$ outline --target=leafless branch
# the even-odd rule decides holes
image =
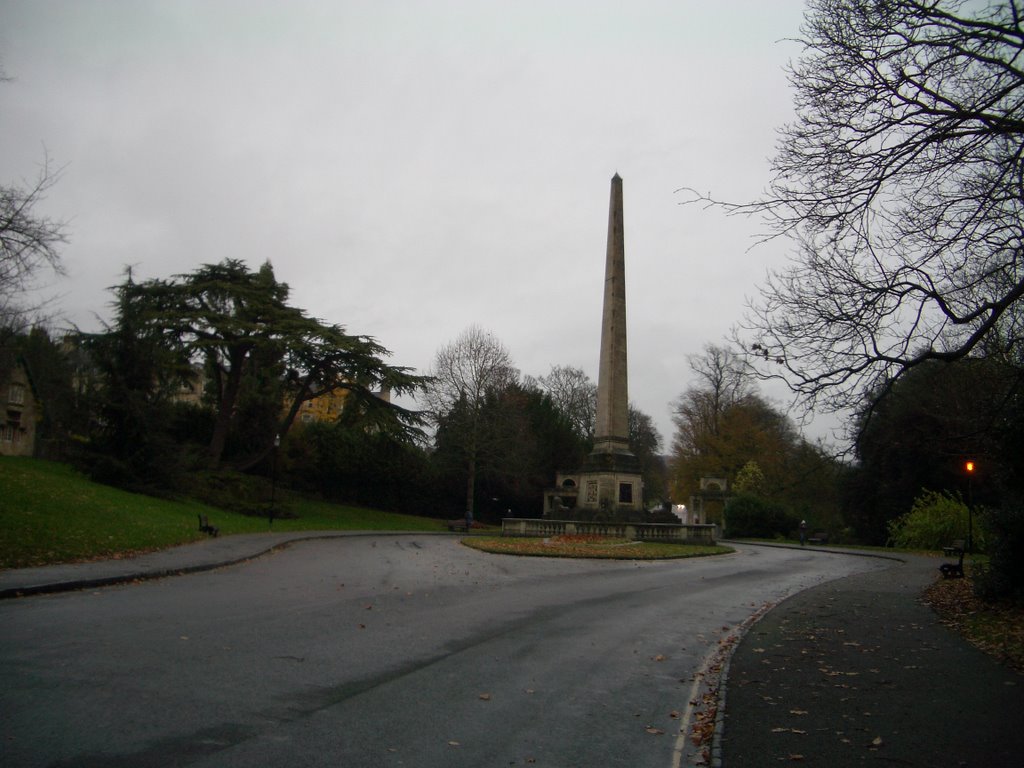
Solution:
[[[762,239],[789,238],[796,247],[790,263],[769,275],[735,334],[762,377],[784,379],[807,407],[840,412],[860,403],[863,396],[926,361],[963,359],[995,340],[1008,352],[1020,343],[1024,292],[1024,39],[1019,3],[1007,0],[982,5],[964,0],[810,0],[801,34],[802,56],[788,69],[798,117],[782,129],[766,194],[750,202],[728,203],[690,189],[682,190],[685,204],[702,203],[730,214],[760,217],[767,225]]]

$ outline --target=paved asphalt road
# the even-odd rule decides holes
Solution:
[[[689,741],[680,731],[690,714],[695,675],[709,664],[722,638],[757,610],[805,587],[849,574],[886,568],[887,561],[800,550],[747,547],[727,557],[646,563],[514,558],[478,553],[447,537],[363,537],[304,542],[247,563],[205,573],[93,590],[3,601],[0,613],[0,766],[127,767],[185,766],[660,766],[687,765]]]

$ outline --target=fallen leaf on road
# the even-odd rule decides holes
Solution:
[[[660,662],[664,661],[666,658],[663,654],[659,654],[654,657],[654,661]]]
[[[795,709],[791,709],[789,712],[794,715],[804,715],[808,714],[808,711]]]
[[[491,694],[489,693],[482,693],[479,695],[479,699],[485,701],[490,701],[491,699]]]
[[[672,710],[669,715],[671,719],[679,719],[681,715],[678,711]]]
[[[645,729],[647,733],[655,735],[664,735],[664,730],[651,726],[649,726]]]
[[[872,746],[877,747],[881,746],[883,743],[883,739],[879,736],[875,738],[871,741]]]
[[[452,740],[448,741],[448,746],[452,746],[454,747],[461,746],[460,742]]]

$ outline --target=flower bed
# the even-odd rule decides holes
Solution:
[[[534,537],[471,537],[463,540],[464,545],[490,553],[529,556],[566,557],[609,559],[656,559],[679,558],[732,553],[732,548],[714,545],[694,545],[664,542],[644,542],[592,534],[564,534],[544,538]]]

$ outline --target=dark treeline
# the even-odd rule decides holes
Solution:
[[[545,377],[522,377],[498,339],[474,327],[440,350],[428,376],[386,362],[389,352],[372,339],[314,319],[288,303],[288,286],[276,280],[269,263],[252,272],[241,262],[227,261],[167,280],[136,282],[130,274],[113,290],[112,319],[100,333],[53,336],[40,328],[4,336],[5,360],[23,360],[42,408],[36,443],[38,455],[74,462],[100,481],[150,493],[189,495],[254,514],[264,514],[274,489],[289,489],[333,501],[443,518],[463,517],[469,507],[476,518],[493,524],[505,516],[537,516],[557,471],[576,470],[592,447],[595,386],[580,370],[555,365]],[[711,344],[690,361],[696,378],[674,404],[675,431],[668,463],[660,456],[661,438],[647,415],[630,408],[630,438],[644,472],[645,505],[651,510],[666,501],[688,503],[706,477],[725,479],[730,501],[704,521],[723,523],[729,535],[794,536],[801,519],[836,542],[883,544],[922,494],[940,491],[971,507],[983,524],[1003,532],[986,538],[989,545],[1018,546],[1024,479],[1021,438],[1024,421],[1024,365],[1012,355],[992,354],[921,365],[866,395],[854,425],[855,441],[846,456],[805,440],[790,418],[761,395],[739,355]],[[312,403],[327,398],[341,405],[326,417],[305,419]],[[423,409],[401,407],[390,400],[397,395],[424,403]],[[970,477],[963,469],[968,458],[976,464]]]
[[[417,375],[386,361],[390,353],[370,337],[350,335],[342,327],[318,321],[290,304],[288,286],[278,281],[269,262],[254,271],[240,261],[228,260],[168,279],[139,282],[129,273],[113,290],[112,317],[101,332],[53,335],[41,328],[8,335],[5,345],[27,365],[41,409],[36,454],[74,462],[99,481],[149,493],[191,495],[255,514],[263,514],[273,489],[291,489],[330,500],[429,516],[458,517],[465,515],[468,457],[473,459],[472,503],[476,517],[492,523],[509,514],[539,515],[545,488],[553,483],[556,470],[573,469],[590,450],[592,420],[572,415],[571,399],[590,398],[595,387],[579,370],[554,368],[548,377],[522,378],[506,359],[501,376],[480,387],[472,402],[465,394],[438,401],[438,377]],[[631,422],[645,465],[652,471],[651,498],[661,500],[659,438],[647,415],[633,411]],[[328,414],[308,419],[312,402],[326,399],[339,406]],[[431,406],[423,410],[396,405],[401,400],[422,399]]]
[[[674,404],[676,430],[671,459],[672,496],[681,502],[698,493],[701,477],[722,478],[729,488],[725,499],[709,510],[708,521],[722,523],[728,535],[796,538],[802,519],[812,531],[824,531],[832,543],[884,545],[897,539],[901,545],[932,548],[971,536],[976,550],[984,549],[1006,568],[989,570],[990,578],[1004,578],[1007,584],[991,589],[1000,594],[1024,589],[1024,361],[1015,355],[979,353],[949,362],[929,361],[866,394],[850,428],[854,440],[845,452],[807,442],[786,415],[761,397],[741,357],[723,347],[707,346],[703,355],[690,359],[697,380]]]

